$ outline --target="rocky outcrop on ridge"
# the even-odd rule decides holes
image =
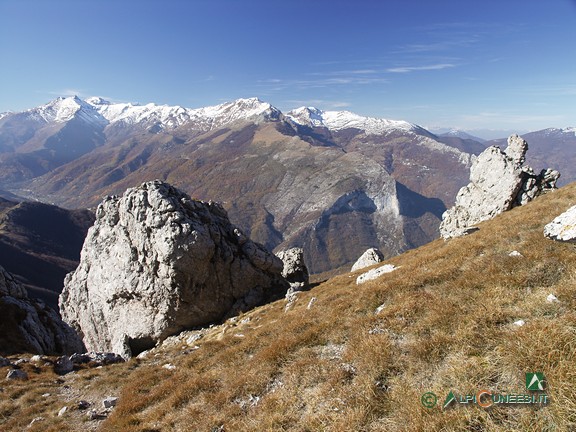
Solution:
[[[528,148],[527,142],[517,135],[513,135],[508,138],[508,146],[504,151],[496,146],[489,147],[479,155],[472,165],[470,173],[470,183],[458,192],[455,205],[443,214],[440,230],[441,235],[446,239],[463,235],[469,232],[475,224],[490,219],[499,214],[516,206],[525,204],[544,192],[556,188],[556,182],[560,175],[558,171],[550,169],[545,169],[537,176],[529,166],[523,166]]]
[[[576,206],[573,206],[565,212],[558,216],[551,222],[546,225],[544,229],[544,236],[553,240],[572,243],[576,243]]]
[[[362,254],[354,264],[351,269],[352,272],[365,268],[383,261],[384,257],[380,250],[376,248],[369,248]]]
[[[290,285],[290,291],[300,291],[306,288],[309,283],[309,274],[308,269],[304,260],[304,252],[302,248],[295,247],[284,251],[279,252],[275,255],[283,261],[283,267],[282,276],[287,280]]]
[[[22,352],[51,355],[79,352],[84,352],[83,345],[77,334],[61,320],[57,313],[42,302],[29,299],[25,290],[14,278],[14,277],[0,266],[0,353],[7,355]]]
[[[66,276],[64,289],[59,299],[62,317],[82,334],[85,345],[89,350],[116,352],[128,358],[152,347],[159,341],[184,329],[216,322],[227,316],[252,307],[273,296],[283,296],[288,286],[281,276],[283,262],[258,244],[251,241],[229,221],[226,211],[217,203],[194,200],[169,184],[157,180],[126,191],[122,197],[108,197],[97,207],[95,224],[89,231],[82,250],[80,264],[76,271]]]

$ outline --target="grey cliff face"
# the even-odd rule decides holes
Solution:
[[[25,290],[11,275],[0,266],[0,352],[4,354],[11,354],[21,352],[25,352],[50,355],[69,354],[76,352],[83,352],[84,348],[76,332],[63,322],[55,311],[41,302],[30,300],[27,295]]]
[[[440,233],[445,239],[460,236],[470,232],[475,224],[490,219],[499,214],[516,206],[525,204],[544,192],[556,188],[556,180],[560,177],[560,172],[550,169],[544,170],[538,175],[529,167],[523,165],[528,147],[527,142],[517,135],[513,135],[508,138],[508,146],[503,152],[499,147],[493,146],[488,148],[478,156],[471,167],[470,176],[470,183],[458,192],[455,205],[444,213],[440,227]]]
[[[80,264],[75,272],[66,276],[64,289],[60,297],[60,307],[63,318],[81,333],[86,347],[93,351],[112,351],[128,357],[151,347],[157,342],[183,329],[215,322],[226,316],[252,307],[273,295],[283,295],[288,286],[281,276],[283,265],[281,260],[245,236],[231,224],[225,211],[219,204],[194,200],[174,187],[160,181],[152,181],[127,190],[121,198],[113,197],[105,199],[97,208],[95,224],[89,231],[82,250]]]

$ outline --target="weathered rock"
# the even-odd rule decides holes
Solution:
[[[74,367],[73,363],[68,356],[62,356],[58,358],[54,364],[54,372],[60,375],[64,375],[73,371]]]
[[[252,307],[274,296],[282,296],[288,287],[281,275],[283,265],[281,260],[258,244],[251,241],[230,223],[226,212],[219,204],[194,200],[170,185],[160,181],[151,181],[127,190],[122,198],[108,197],[97,207],[95,224],[89,231],[82,250],[80,264],[75,272],[66,276],[64,289],[60,297],[60,307],[63,318],[81,333],[87,350],[116,352],[126,357],[140,353],[169,336],[185,329],[218,321],[227,316]]]
[[[478,156],[472,165],[470,173],[470,183],[458,192],[455,205],[444,213],[440,227],[440,233],[445,239],[460,236],[469,233],[472,226],[480,222],[490,219],[499,214],[516,206],[525,204],[544,192],[556,188],[556,180],[561,176],[559,172],[551,169],[543,170],[539,175],[535,174],[532,168],[523,166],[528,145],[519,135],[513,135],[508,138],[508,146],[503,152],[499,147],[493,146],[488,148]]]
[[[0,353],[13,354],[20,352],[55,355],[65,353],[80,352],[84,350],[81,340],[74,330],[64,323],[55,311],[39,301],[35,301],[28,298],[25,289],[16,281],[12,275],[0,267],[0,317]]]
[[[285,251],[281,251],[276,254],[277,257],[283,261],[283,267],[282,276],[287,280],[290,285],[290,289],[292,292],[296,291],[300,291],[306,288],[309,283],[309,274],[308,269],[304,260],[304,252],[302,248],[292,248]]]
[[[84,410],[88,409],[91,405],[90,402],[83,400],[82,400],[78,402],[77,406],[78,410]]]
[[[119,355],[115,353],[102,353],[90,352],[88,353],[76,353],[70,356],[70,361],[75,365],[91,363],[93,367],[109,365],[110,364],[120,363],[125,361],[125,359]]]
[[[103,400],[103,407],[107,409],[115,407],[117,403],[118,399],[118,397],[108,397]]]
[[[389,273],[396,270],[398,268],[391,264],[387,264],[380,267],[374,269],[368,270],[370,271],[364,273],[357,277],[356,283],[361,284],[371,280],[377,279],[384,274]]]
[[[28,375],[25,371],[18,369],[11,369],[6,376],[6,379],[13,380],[17,380],[15,379],[22,380],[26,380],[28,379]]]
[[[544,227],[544,236],[553,240],[574,243],[576,243],[576,206],[573,206],[565,212],[558,216]]]
[[[6,358],[0,356],[0,367],[4,367],[12,365],[11,364],[10,360]]]
[[[384,257],[380,250],[376,248],[369,248],[364,252],[354,264],[351,269],[352,272],[365,268],[383,261]]]

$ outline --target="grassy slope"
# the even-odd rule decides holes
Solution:
[[[49,402],[39,394],[47,386],[57,386],[49,372],[31,370],[32,381],[3,385],[0,419],[1,430],[19,430],[40,414],[47,419],[29,430],[83,430],[95,422],[86,422],[76,409],[59,418],[54,415],[64,403],[71,407],[76,398],[96,398],[111,392],[121,396],[113,414],[100,425],[102,431],[210,431],[222,425],[226,431],[276,430],[291,431],[385,431],[405,430],[518,431],[574,430],[576,426],[576,252],[573,245],[557,243],[543,238],[543,226],[576,202],[576,184],[571,184],[526,206],[511,211],[481,225],[479,233],[446,242],[440,240],[387,261],[401,267],[394,272],[357,287],[354,273],[336,277],[299,296],[294,306],[286,312],[284,300],[257,309],[237,319],[209,329],[201,340],[158,349],[154,356],[103,369],[77,372],[64,378],[70,389],[53,388],[59,399]],[[525,393],[524,373],[542,371],[548,379],[549,407],[496,407],[460,406],[444,411],[439,408],[425,409],[419,399],[428,390],[439,394],[440,404],[451,389],[458,394],[474,393],[483,388],[504,393]],[[556,304],[545,301],[551,292],[560,300]],[[174,371],[161,368],[168,361],[177,366]],[[523,257],[509,257],[512,250],[520,251]],[[512,323],[521,319],[527,323],[520,328]],[[385,305],[379,315],[374,312],[379,305]],[[313,296],[317,300],[308,308]]]

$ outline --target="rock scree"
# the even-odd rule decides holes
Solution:
[[[89,231],[82,249],[80,263],[76,271],[67,275],[59,303],[63,319],[80,333],[88,350],[114,352],[128,358],[150,348],[158,342],[185,329],[213,323],[272,299],[283,297],[289,284],[281,277],[283,262],[262,246],[253,242],[229,221],[226,211],[218,203],[195,200],[167,183],[155,180],[127,190],[122,197],[108,197],[97,207],[95,224]]]
[[[476,158],[471,167],[469,184],[460,189],[457,195],[455,205],[443,214],[440,226],[440,234],[446,239],[467,234],[475,229],[473,226],[478,223],[490,219],[503,212],[520,205],[524,205],[539,195],[556,188],[556,182],[560,175],[558,171],[551,169],[543,169],[540,174],[536,175],[531,167],[523,165],[528,147],[528,143],[518,135],[511,135],[508,139],[508,146],[504,151],[496,146],[489,147]]]

